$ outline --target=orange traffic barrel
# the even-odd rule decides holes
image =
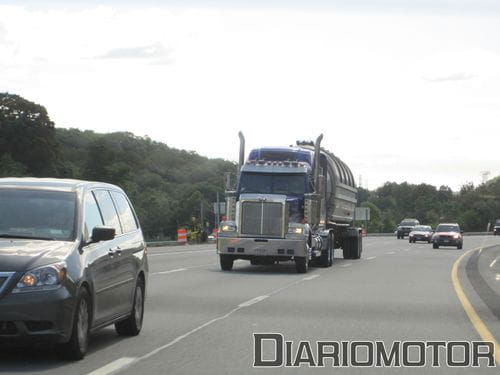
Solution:
[[[183,228],[181,228],[177,230],[177,242],[180,243],[187,243],[187,230]]]

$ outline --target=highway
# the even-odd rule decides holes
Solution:
[[[252,266],[246,261],[237,261],[232,272],[220,272],[214,245],[149,248],[150,270],[144,327],[139,337],[119,338],[111,326],[93,335],[89,352],[85,359],[75,363],[60,360],[50,348],[7,348],[0,352],[0,373],[71,374],[187,374],[301,373],[306,372],[359,374],[426,373],[467,374],[475,373],[498,374],[498,368],[433,368],[429,362],[424,369],[402,368],[333,368],[329,365],[322,369],[292,368],[253,369],[253,332],[271,332],[283,334],[286,340],[373,341],[381,340],[389,345],[396,340],[475,341],[481,338],[458,297],[451,273],[455,263],[459,286],[484,325],[497,341],[500,337],[500,237],[471,236],[464,239],[464,249],[448,248],[433,250],[430,244],[420,243],[414,244],[388,237],[369,237],[364,239],[364,252],[361,260],[343,260],[338,249],[333,268],[311,268],[307,274],[296,274],[293,262],[271,266]],[[484,250],[466,252],[477,247]],[[456,264],[462,254],[466,255]]]

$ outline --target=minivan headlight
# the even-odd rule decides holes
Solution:
[[[66,265],[64,262],[60,262],[30,270],[23,275],[12,292],[13,293],[53,290],[58,288],[61,286],[61,282],[66,278]]]

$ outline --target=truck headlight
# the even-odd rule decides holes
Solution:
[[[222,224],[220,227],[221,232],[232,232],[236,231],[236,225],[233,223],[225,222],[227,223]]]
[[[27,272],[23,275],[12,292],[13,293],[40,291],[53,290],[58,288],[61,286],[61,282],[66,278],[66,264],[63,262],[53,264],[37,268]]]
[[[302,227],[289,227],[288,229],[288,233],[291,234],[303,234],[304,232],[304,228]]]

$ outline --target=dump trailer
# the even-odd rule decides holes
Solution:
[[[314,142],[297,142],[295,146],[279,148],[260,148],[252,150],[245,162],[245,139],[240,131],[240,149],[236,189],[226,189],[226,212],[227,220],[220,223],[217,245],[222,270],[230,271],[236,259],[248,260],[254,265],[269,265],[279,262],[294,260],[297,272],[306,273],[310,265],[331,267],[334,257],[334,249],[342,249],[344,259],[360,259],[362,251],[362,230],[353,226],[354,213],[357,201],[357,191],[353,175],[348,166],[332,153],[321,147],[322,135]]]

